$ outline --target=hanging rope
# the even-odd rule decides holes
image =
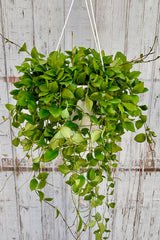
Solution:
[[[65,29],[68,22],[69,17],[71,13],[72,8],[75,0],[72,0],[68,13],[63,27],[59,40],[57,44],[56,51],[58,51],[59,46],[63,36],[64,32]]]
[[[90,12],[88,4],[88,2],[89,1],[85,0],[86,6],[87,11],[91,27],[92,31],[96,46],[98,53],[99,51],[101,62],[104,70],[104,65],[103,61],[102,52],[101,48],[100,43],[97,27],[93,8],[92,0],[88,0],[90,1],[91,15]],[[69,17],[71,13],[73,6],[75,0],[72,0],[67,16],[65,20],[64,26],[63,26],[61,34],[59,40],[57,44],[56,51],[58,51],[59,46],[63,36],[66,26],[68,22]],[[92,18],[91,16],[92,13]],[[93,23],[92,21],[93,18]]]
[[[95,17],[93,7],[92,0],[89,0],[90,2],[92,16],[95,30],[97,41],[98,45],[98,49],[100,56],[101,62],[104,70],[104,65],[103,61],[102,52],[100,44],[100,41],[97,28]],[[87,3],[87,0],[86,1]]]
[[[86,6],[87,11],[90,23],[93,35],[95,41],[96,47],[98,52],[99,50],[98,44],[95,32],[93,25],[92,20],[90,13],[88,4],[87,0],[85,0]]]

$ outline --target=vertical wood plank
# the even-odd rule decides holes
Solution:
[[[72,49],[72,31],[73,33],[73,44],[74,46],[91,47],[91,49],[94,45],[94,42],[90,24],[86,8],[85,1],[83,0],[77,0],[76,2],[75,0],[71,13],[65,32],[65,50],[69,50]],[[65,17],[67,16],[68,12],[71,2],[70,0],[66,0],[65,3]],[[93,3],[94,6],[94,1],[92,1]]]
[[[52,1],[48,0],[46,1],[40,0],[32,0],[33,10],[34,27],[35,43],[34,43],[40,52],[47,55],[50,52],[55,50],[61,30],[63,26],[64,22],[64,3],[65,2],[56,0]],[[62,50],[64,47],[64,39],[63,38],[61,44]]]

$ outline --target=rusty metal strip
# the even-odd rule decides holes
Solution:
[[[144,172],[142,171],[147,172],[160,172],[160,167],[156,168],[151,168],[153,167],[149,168],[150,167],[144,168],[125,168],[122,167],[118,168],[118,171],[129,171]],[[32,168],[30,167],[23,167],[25,166],[21,167],[23,166],[16,167],[16,169],[13,168],[15,167],[1,167],[0,165],[0,171],[8,171],[23,172],[28,172],[32,171]],[[42,168],[42,171],[50,172],[55,171],[59,171],[57,167],[56,168],[48,167],[44,167],[46,168]],[[117,171],[115,170],[117,169],[112,169],[113,172]]]
[[[13,167],[1,167],[0,165],[0,171],[11,171],[19,173],[22,172],[28,172],[32,171],[32,168],[30,167],[16,167],[16,169]],[[42,171],[48,172],[52,172],[53,170],[53,168],[49,167],[45,167],[47,168],[42,168]]]

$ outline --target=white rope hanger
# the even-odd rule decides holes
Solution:
[[[73,7],[74,1],[76,0],[72,0],[69,10],[67,16],[65,20],[64,26],[63,26],[61,34],[59,40],[57,44],[56,51],[58,51],[59,46],[63,36],[64,32],[65,29],[68,22],[69,17],[71,13],[71,11]]]
[[[86,7],[90,23],[91,27],[91,28],[95,42],[98,53],[99,51],[101,62],[104,69],[103,57],[102,56],[102,52],[101,48],[100,43],[98,32],[95,18],[93,7],[92,0],[88,0],[90,1],[91,15],[90,12],[88,4],[88,2],[89,1],[85,0]],[[61,34],[59,40],[57,44],[56,51],[58,51],[59,46],[63,36],[66,26],[68,22],[69,17],[71,13],[73,6],[75,0],[72,0],[67,16],[65,20],[64,26],[63,26]],[[92,13],[92,18],[91,16]]]
[[[92,21],[92,19],[90,13],[88,4],[87,0],[85,0],[86,6],[87,11],[90,23],[92,31],[96,46],[98,52],[98,48],[99,49],[97,40],[94,28]]]
[[[100,55],[101,61],[103,67],[104,69],[104,66],[102,54],[102,50],[100,45],[100,41],[99,37],[96,23],[95,18],[93,7],[92,0],[89,0],[90,2],[91,9],[93,21],[95,29],[96,37],[97,37],[98,49]],[[87,3],[87,0],[86,1]]]

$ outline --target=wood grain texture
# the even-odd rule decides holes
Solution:
[[[160,240],[160,189],[159,185],[160,177],[160,130],[159,126],[160,120],[160,65],[159,61],[134,66],[134,69],[142,71],[141,78],[150,91],[140,96],[141,103],[150,105],[147,112],[149,125],[157,134],[155,151],[154,155],[150,154],[147,144],[135,144],[134,139],[134,134],[127,133],[123,138],[122,146],[124,150],[119,156],[119,166],[115,174],[115,192],[113,199],[117,203],[115,209],[107,213],[113,218],[110,222],[110,240]],[[50,206],[40,203],[37,196],[30,192],[28,184],[31,174],[29,170],[31,163],[24,158],[24,154],[21,148],[15,149],[11,144],[12,136],[9,121],[0,125],[0,231],[2,240],[71,240],[72,238],[61,218],[55,220],[56,212]],[[93,5],[102,49],[109,55],[121,51],[125,53],[129,59],[133,59],[143,53],[147,53],[152,45],[156,35],[158,38],[152,58],[160,54],[159,40],[160,36],[160,0],[99,0],[94,0]],[[35,44],[39,51],[47,55],[55,49],[72,0],[0,0],[0,32],[9,39],[21,45],[26,41],[29,51]],[[18,49],[15,45],[6,44],[0,38],[0,123],[3,116],[8,117],[8,112],[5,108],[5,104],[13,101],[9,95],[9,91],[13,89],[13,85],[11,79],[15,79],[18,75],[15,65],[19,65],[26,55],[17,53]],[[86,9],[84,0],[76,0],[62,40],[60,46],[62,50],[72,49],[72,31],[73,33],[73,46],[95,47],[94,41]],[[70,225],[74,216],[73,209],[73,204],[68,187],[66,187],[65,182],[60,173],[54,170],[57,162],[56,161],[46,166],[50,172],[49,181],[54,187],[48,186],[45,192],[46,196],[53,197],[53,204],[59,208]],[[94,240],[90,231],[83,234],[82,239],[87,240]],[[100,190],[105,191],[105,183]]]

